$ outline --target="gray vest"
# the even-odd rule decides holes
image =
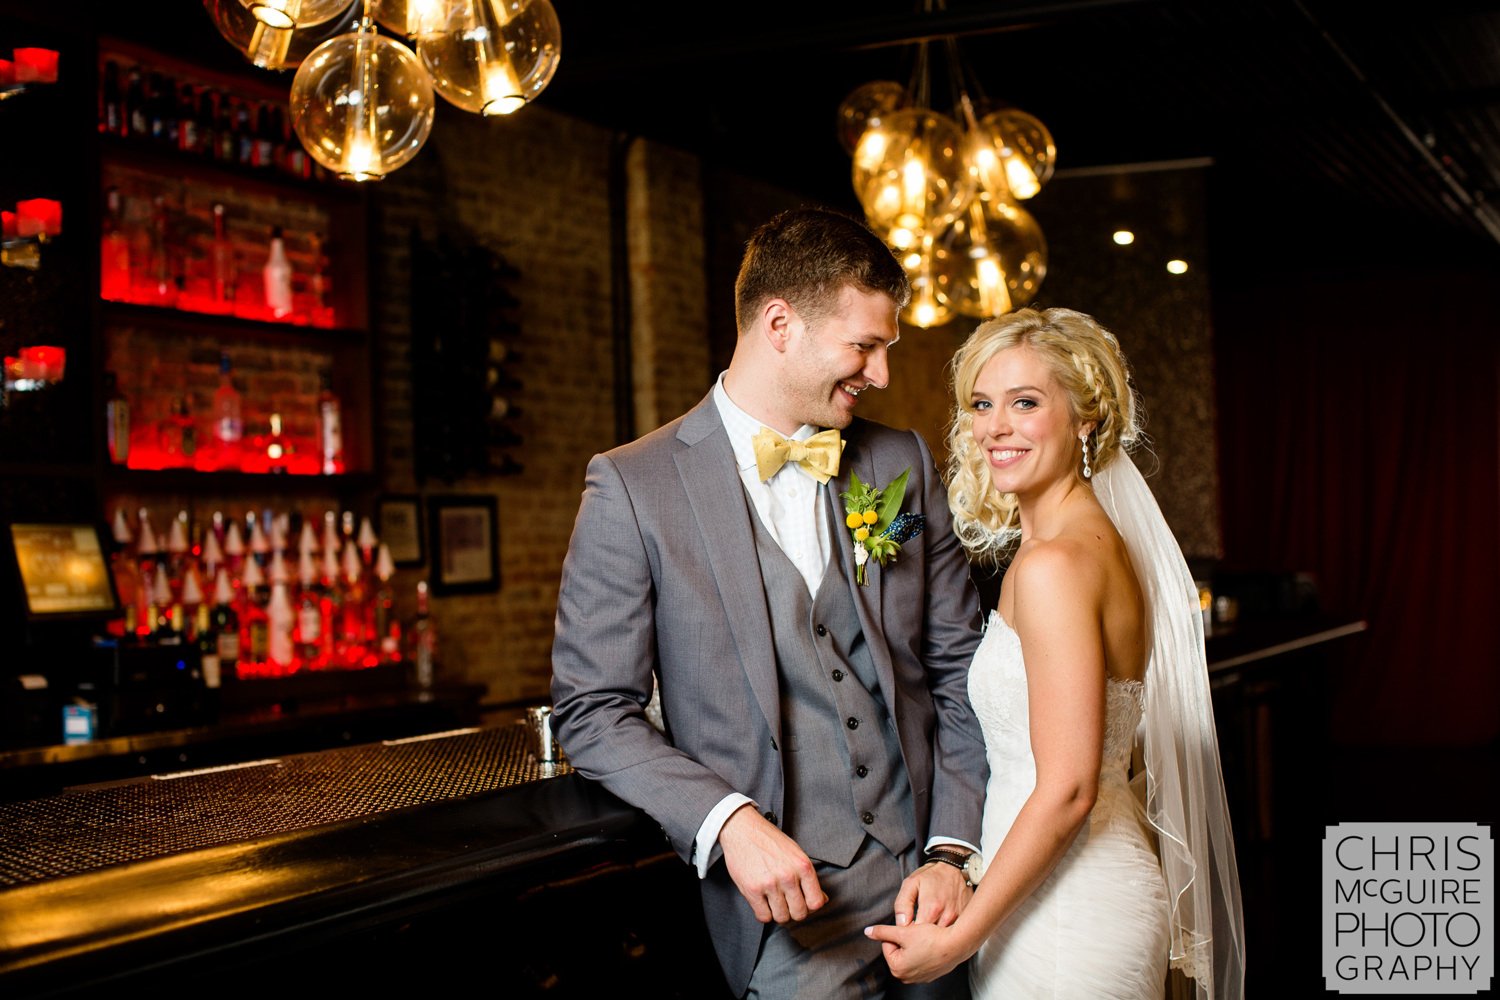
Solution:
[[[898,856],[916,839],[911,792],[894,723],[886,709],[850,588],[852,583],[835,547],[815,597],[809,595],[805,580],[760,522],[751,504],[751,517],[770,616],[779,679],[782,743],[780,747],[785,789],[781,827],[811,858],[847,867],[867,834]]]

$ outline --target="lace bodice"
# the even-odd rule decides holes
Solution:
[[[1027,681],[1019,636],[997,611],[992,611],[981,643],[974,656],[968,680],[969,695],[986,740],[991,775],[1006,775],[1006,785],[1030,790],[1036,779],[1030,739]],[[1127,779],[1132,751],[1144,703],[1143,682],[1106,679],[1106,713],[1100,776],[1101,796],[1106,786],[1123,787]]]

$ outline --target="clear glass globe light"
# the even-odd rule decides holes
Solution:
[[[942,278],[935,270],[931,238],[927,238],[923,249],[904,255],[902,260],[912,286],[912,296],[906,307],[901,311],[900,318],[907,324],[925,329],[943,325],[952,320],[955,314],[940,286]]]
[[[290,29],[311,27],[331,20],[352,6],[354,0],[240,0],[241,4],[260,22],[271,28]]]
[[[350,31],[359,20],[360,11],[358,3],[347,3],[341,13],[320,24],[292,29],[272,27],[256,17],[241,0],[204,0],[204,7],[219,33],[254,66],[270,70],[295,69],[312,50],[329,39]]]
[[[448,7],[449,17],[443,29],[416,36],[416,47],[439,95],[463,110],[489,115],[510,114],[532,100],[547,86],[556,70],[561,56],[561,27],[550,0],[453,0]]]
[[[1015,203],[975,199],[962,217],[936,239],[931,268],[936,287],[947,306],[970,318],[993,318],[1026,305],[1034,299],[1047,272],[1047,247],[1042,231],[1032,216]]]
[[[1018,108],[1004,108],[990,112],[979,119],[976,134],[972,137],[971,150],[981,150],[994,157],[1011,197],[1024,200],[1034,196],[1050,179],[1055,169],[1056,149],[1050,132],[1040,120]],[[971,151],[970,162],[975,162],[976,153]]]
[[[454,0],[372,0],[372,15],[377,22],[396,33],[411,38],[441,30],[446,26]]]
[[[378,179],[412,159],[427,140],[435,114],[432,84],[416,55],[399,42],[379,34],[372,21],[364,20],[358,30],[330,40],[313,51],[297,70],[291,89],[290,108],[294,129],[310,156],[342,178],[361,181]]]
[[[906,102],[905,88],[891,80],[876,80],[864,84],[852,91],[839,106],[837,113],[837,132],[839,140],[846,152],[852,155],[866,129],[873,126],[879,126],[884,116],[902,107]]]
[[[866,129],[853,156],[853,186],[872,229],[886,234],[898,230],[918,235],[941,231],[956,217],[972,195],[973,185],[961,155],[962,133],[951,117],[920,108],[898,110],[882,117],[880,127]]]

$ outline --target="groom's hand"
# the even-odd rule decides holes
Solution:
[[[913,923],[930,924],[944,927],[953,924],[973,896],[960,870],[942,863],[928,863],[918,868],[903,881],[894,906],[895,921],[899,927]]]
[[[750,905],[757,919],[763,923],[774,921],[780,924],[804,919],[827,902],[810,859],[793,840],[759,814],[753,806],[746,805],[735,811],[721,828],[718,839],[729,874]]]

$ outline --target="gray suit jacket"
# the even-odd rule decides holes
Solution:
[[[690,861],[697,831],[713,806],[733,791],[748,795],[765,811],[782,814],[783,785],[777,666],[748,507],[731,447],[711,394],[682,418],[592,460],[562,577],[554,641],[552,694],[557,735],[575,769],[656,818],[679,856]],[[852,543],[838,494],[848,488],[851,469],[865,482],[883,485],[911,469],[903,510],[926,515],[927,526],[886,566],[869,565],[867,586],[851,585],[886,705],[896,723],[913,797],[919,843],[935,833],[978,843],[987,770],[983,739],[967,698],[967,669],[980,635],[980,609],[931,453],[917,434],[858,420],[843,432],[847,445],[828,494],[838,558],[853,566]],[[707,921],[732,989],[744,990],[763,929],[718,863],[703,884]],[[656,671],[667,735],[652,727],[644,714]]]

